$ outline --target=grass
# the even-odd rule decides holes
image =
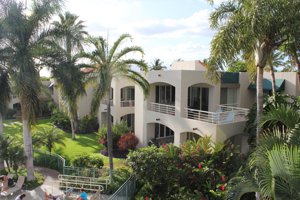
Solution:
[[[94,154],[98,154],[104,147],[98,143],[98,136],[96,133],[84,134],[76,134],[76,140],[72,140],[71,134],[65,132],[61,130],[65,137],[64,140],[65,145],[55,145],[53,152],[58,154],[65,158],[65,159],[70,160],[80,154],[87,154],[91,155]],[[19,121],[13,120],[9,120],[4,122],[4,134],[15,138],[22,141],[22,123]],[[42,119],[37,121],[37,123],[31,128],[35,129],[39,129],[43,128],[48,129],[54,126],[48,119]],[[116,168],[124,166],[125,163],[125,159],[114,159],[114,165]],[[103,158],[105,168],[109,166],[108,157],[103,156],[100,154]]]

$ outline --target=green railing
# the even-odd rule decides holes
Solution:
[[[51,153],[47,151],[39,150],[34,150],[34,165],[38,166],[45,167],[59,171],[61,173],[63,173],[63,170],[65,166],[65,159],[59,155],[54,153]]]
[[[134,196],[136,189],[136,180],[134,176],[131,176],[115,193],[111,196],[110,196],[108,200],[131,200],[135,197]]]

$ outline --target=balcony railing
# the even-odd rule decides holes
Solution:
[[[161,113],[171,115],[175,115],[175,106],[171,105],[164,104],[154,103],[149,103],[149,105],[148,109],[152,111]]]
[[[184,111],[184,116],[185,118],[197,120],[215,124],[225,124],[232,123],[240,121],[245,121],[246,119],[246,115],[248,114],[249,110],[244,108],[232,107],[221,105],[220,104],[218,111],[216,112],[211,112],[193,109],[185,108]]]
[[[101,103],[107,105],[108,104],[108,100],[106,99],[104,99],[100,102],[103,102]],[[113,100],[110,100],[110,105],[113,106]]]
[[[135,101],[133,100],[123,100],[125,101],[121,101],[120,104],[121,107],[134,107],[135,105]]]

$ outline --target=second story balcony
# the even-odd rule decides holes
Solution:
[[[243,121],[247,120],[246,116],[248,115],[249,111],[249,109],[241,108],[233,106],[227,105],[219,105],[219,107],[217,111],[216,112],[212,112],[194,109],[185,108],[184,111],[184,117],[190,119],[216,124],[225,124]]]
[[[170,105],[157,103],[150,102],[148,106],[148,110],[156,112],[165,114],[172,115],[174,116],[175,114],[175,107],[174,105]]]
[[[129,86],[127,87],[121,88],[120,92],[120,96],[121,100],[120,103],[120,107],[134,107],[135,105],[135,88],[133,86]]]
[[[120,102],[120,107],[134,107],[135,105],[135,100],[124,100]]]

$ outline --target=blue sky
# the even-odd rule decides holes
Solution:
[[[65,9],[75,14],[79,15],[81,20],[85,21],[87,31],[92,35],[97,36],[106,36],[109,31],[109,40],[111,44],[121,33],[128,33],[132,35],[134,44],[141,46],[145,52],[145,60],[150,63],[155,58],[160,58],[168,66],[175,60],[180,58],[184,60],[191,60],[207,58],[209,54],[209,45],[213,35],[213,31],[209,27],[209,23],[208,19],[212,8],[205,0],[76,0],[68,0],[65,5]]]

